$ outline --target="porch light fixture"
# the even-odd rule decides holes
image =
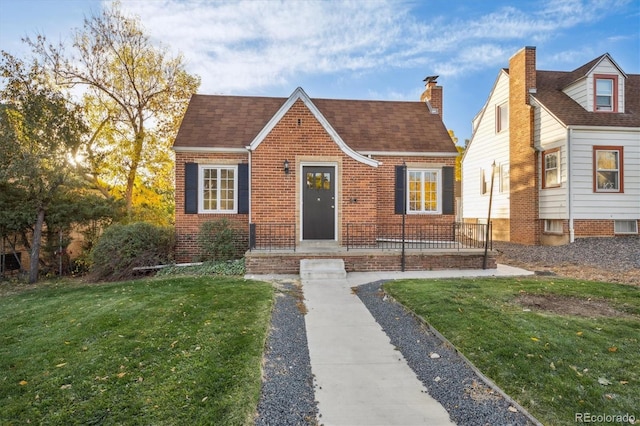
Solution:
[[[288,175],[290,173],[290,169],[288,160],[284,160],[283,166],[284,170],[284,173]]]

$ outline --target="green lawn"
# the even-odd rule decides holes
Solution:
[[[483,278],[478,279],[426,280],[407,280],[385,284],[385,290],[400,302],[416,313],[445,336],[477,367],[544,424],[555,425],[576,425],[576,413],[589,413],[593,415],[635,415],[636,421],[640,418],[640,289],[629,286],[567,279],[525,278]],[[584,317],[567,313],[569,304],[578,305],[575,298],[586,299],[614,308],[616,316]],[[560,301],[560,313],[553,313],[518,303],[517,298],[527,295],[551,296]],[[596,309],[588,308],[585,313],[592,316]]]
[[[191,277],[172,277],[99,285],[66,285],[40,288],[0,298],[0,424],[162,424],[201,424],[232,425],[252,424],[260,392],[262,355],[270,318],[273,290],[269,284],[233,278]]]

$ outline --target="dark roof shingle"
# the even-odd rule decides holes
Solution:
[[[457,153],[456,149],[439,115],[431,113],[425,103],[416,102],[319,99],[310,99],[348,146],[357,151],[412,152],[432,152]],[[288,99],[283,98],[206,95],[194,95],[185,114],[174,144],[175,147],[212,148],[242,148],[247,147]]]
[[[596,59],[572,72],[548,71],[537,71],[536,78],[537,91],[534,97],[547,108],[560,120],[567,126],[575,125],[626,127],[640,127],[640,75],[634,74],[628,74],[625,83],[625,113],[589,112],[561,90],[585,74],[599,58]]]

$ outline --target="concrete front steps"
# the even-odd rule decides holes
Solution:
[[[302,259],[300,262],[300,278],[303,280],[313,280],[336,279],[345,279],[347,275],[344,260],[342,259]]]

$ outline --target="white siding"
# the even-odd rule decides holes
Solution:
[[[588,84],[586,78],[582,78],[563,89],[563,92],[573,99],[575,101],[581,105],[585,110],[593,111],[593,95],[591,90],[591,97],[588,96],[589,92],[587,89]]]
[[[578,103],[586,110],[592,112],[594,111],[594,102],[595,98],[594,91],[595,87],[594,80],[594,75],[614,75],[618,77],[617,96],[617,111],[623,113],[625,112],[624,106],[625,80],[624,76],[616,66],[606,57],[596,65],[585,77],[580,79],[563,89],[563,92],[569,96]]]
[[[537,147],[543,151],[560,148],[560,177],[561,187],[542,189],[542,177],[543,169],[540,172],[540,178],[538,184],[539,190],[539,217],[542,219],[567,219],[569,214],[568,209],[568,183],[567,148],[566,143],[567,131],[566,127],[562,124],[544,108],[536,107],[534,115],[535,124],[534,133],[534,138]],[[543,168],[542,158],[542,152],[539,152],[541,157],[539,163],[541,168]]]
[[[594,74],[603,75],[615,75],[618,77],[617,92],[617,111],[621,113],[625,112],[624,105],[625,79],[623,74],[619,70],[608,58],[604,58],[591,72],[588,77],[588,86],[591,93],[591,99],[594,99]],[[590,111],[593,111],[593,106],[592,104]]]
[[[491,218],[509,218],[509,191],[500,192],[499,177],[499,170],[501,165],[509,165],[509,132],[508,128],[496,134],[496,106],[508,102],[509,88],[509,81],[506,73],[500,72],[493,90],[483,110],[478,116],[475,121],[476,128],[464,157],[462,165],[462,182],[463,218],[467,219],[476,218],[486,218],[488,213],[489,193],[481,194],[481,170],[485,170],[490,177],[492,162],[496,163],[496,172],[494,180],[492,209]]]
[[[575,219],[618,219],[623,220],[640,219],[640,129],[618,130],[608,129],[600,130],[585,129],[579,130],[572,130],[570,138],[572,181],[573,215]],[[623,163],[624,193],[594,193],[593,188],[593,149],[595,145],[604,146],[624,146]]]

